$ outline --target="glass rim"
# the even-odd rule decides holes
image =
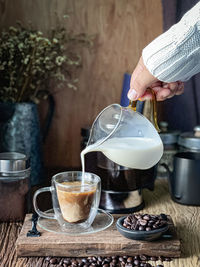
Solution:
[[[72,176],[70,177],[64,176],[65,175],[75,173],[78,175],[74,178],[82,178],[80,174],[84,173],[81,171],[64,171],[66,172],[61,172],[54,175],[53,174],[52,181],[53,182],[58,185],[64,188],[76,188],[81,186],[79,185],[66,185],[61,183],[55,180],[58,178],[58,177],[63,175],[63,179],[64,178],[66,178],[66,183],[68,178],[72,178]],[[89,185],[93,186],[99,184],[97,183],[101,182],[101,178],[97,175],[93,173],[87,172],[85,172],[85,174],[90,176],[91,179],[93,176],[95,179],[94,181],[90,181],[92,183],[90,184],[83,183],[83,186]],[[89,177],[85,176],[85,182],[86,180],[87,182]],[[80,180],[76,180],[78,181],[82,181],[82,179]]]
[[[112,131],[102,140],[98,143],[98,146],[102,144],[111,137],[118,127],[121,121],[122,115],[122,111],[123,107],[119,104],[118,103],[114,103],[104,108],[97,116],[94,121],[92,125],[91,130],[93,130],[94,126],[97,121],[106,110],[114,106],[115,106],[119,107],[120,111],[120,115],[118,121]],[[92,132],[91,131],[87,144],[87,146],[90,145],[91,140],[92,136]]]

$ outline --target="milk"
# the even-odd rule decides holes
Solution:
[[[162,156],[163,152],[163,145],[161,139],[155,139],[140,137],[127,137],[119,138],[111,138],[107,140],[103,143],[99,145],[101,140],[93,144],[86,147],[81,153],[81,158],[82,168],[83,174],[85,171],[84,155],[90,152],[96,151],[100,151],[107,157],[111,160],[119,165],[130,168],[141,169],[147,169],[153,167],[159,161]]]

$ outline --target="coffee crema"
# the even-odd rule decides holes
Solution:
[[[96,191],[96,187],[92,184],[88,183],[84,183],[77,181],[74,181],[70,182],[62,182],[59,187],[59,183],[56,187],[57,187],[57,194],[60,207],[62,215],[64,219],[65,220],[70,223],[80,223],[80,222],[85,220],[88,218]]]

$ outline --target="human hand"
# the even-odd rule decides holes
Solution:
[[[149,88],[153,89],[156,94],[156,97],[157,101],[162,101],[175,95],[179,95],[183,93],[184,91],[184,86],[183,82],[179,81],[173,82],[168,83],[159,81],[158,79],[151,74],[144,64],[143,61],[142,57],[141,57],[136,67],[131,76],[130,89],[128,93],[128,98],[133,101],[139,99],[143,101],[149,99],[153,98],[151,92],[146,89]]]

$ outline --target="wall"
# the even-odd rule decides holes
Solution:
[[[120,97],[122,86],[123,73],[127,71],[131,72],[134,68],[139,58],[142,49],[145,45],[162,32],[162,9],[160,0],[67,0],[63,1],[57,0],[0,0],[0,27],[14,24],[16,20],[20,20],[24,22],[31,20],[34,27],[44,31],[62,21],[63,14],[70,14],[70,18],[65,23],[74,33],[85,32],[95,36],[93,49],[89,51],[85,47],[82,52],[83,62],[83,66],[79,73],[78,91],[67,88],[55,95],[56,105],[56,110],[51,129],[44,146],[45,165],[50,166],[78,166],[80,163],[80,128],[91,124],[97,114],[106,106],[112,103],[120,101]],[[41,121],[43,119],[47,104],[43,102],[40,106],[41,114]]]

